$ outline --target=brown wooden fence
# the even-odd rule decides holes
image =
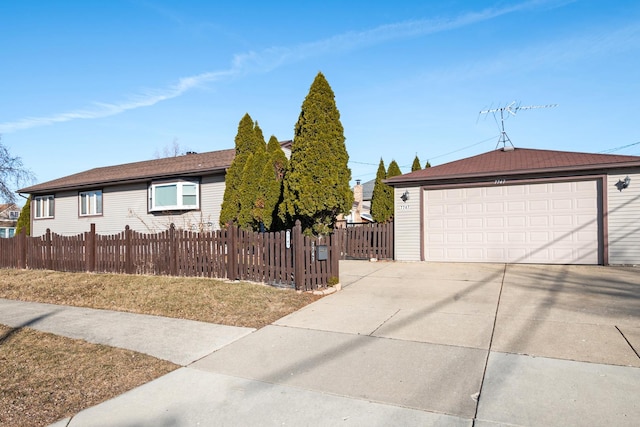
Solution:
[[[340,248],[341,255],[341,259],[369,259],[374,258],[388,260],[393,260],[394,256],[394,226],[392,222],[377,224],[364,224],[335,230],[335,234],[338,238],[338,244]]]
[[[313,290],[322,288],[338,282],[340,250],[338,237],[333,235],[315,238],[302,235],[301,224],[297,223],[292,230],[272,233],[248,232],[232,226],[224,230],[197,233],[177,229],[172,225],[168,230],[155,234],[138,233],[126,227],[123,232],[113,235],[97,235],[93,223],[89,232],[74,236],[61,236],[48,230],[44,236],[30,237],[21,234],[9,239],[0,239],[0,268],[15,268],[44,269],[74,272],[95,272],[206,277],[263,282],[276,286],[291,287],[301,290]]]

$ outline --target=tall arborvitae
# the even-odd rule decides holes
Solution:
[[[238,217],[238,224],[242,229],[258,231],[261,223],[254,217],[254,206],[258,195],[258,187],[261,179],[262,171],[267,160],[266,146],[263,140],[262,143],[256,145],[253,154],[250,155],[245,165],[242,177],[242,183],[240,187],[240,209]],[[260,132],[255,134],[258,139],[263,133]]]
[[[417,153],[412,164],[411,171],[413,172],[422,169]]]
[[[386,174],[387,179],[396,176],[402,175],[402,173],[396,161],[392,160],[387,170],[387,176]]]
[[[31,216],[30,212],[31,200],[31,195],[27,199],[25,204],[21,210],[20,214],[17,221],[15,233],[16,235],[24,232],[28,237],[30,234],[30,225],[31,221],[30,220]]]
[[[393,214],[393,188],[384,183],[383,181],[387,176],[383,159],[380,159],[380,161],[376,176],[374,187],[372,195],[370,212],[374,220],[380,223],[385,222],[390,219]]]
[[[267,160],[263,169],[253,209],[253,216],[257,223],[262,223],[265,230],[271,231],[275,231],[282,228],[281,223],[278,219],[277,210],[278,206],[282,199],[282,185],[288,162],[285,154],[276,137],[272,135],[267,146]]]
[[[397,176],[402,175],[402,173],[396,161],[392,160],[387,170],[387,179]],[[393,219],[395,214],[394,195],[394,188],[390,187],[391,191],[390,190],[391,204],[391,212],[389,220]]]
[[[431,166],[430,161],[429,163],[428,159],[425,165],[425,169],[428,168],[432,167]]]
[[[242,184],[242,176],[249,157],[256,150],[256,132],[254,128],[254,123],[249,114],[245,114],[245,116],[240,120],[237,134],[235,138],[235,157],[226,174],[225,181],[225,191],[220,216],[220,223],[223,227],[230,223],[237,225],[241,207],[241,198],[240,187]]]
[[[322,73],[318,73],[303,103],[295,129],[290,162],[284,181],[283,198],[281,213],[282,217],[290,221],[300,220],[305,230],[318,234],[328,233],[334,226],[338,215],[348,213],[353,205],[353,194],[350,187],[351,172],[348,166],[348,156],[345,145],[344,129],[340,121],[340,114],[336,106],[333,91]]]

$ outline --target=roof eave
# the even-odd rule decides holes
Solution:
[[[37,185],[18,190],[17,193],[24,194],[40,194],[64,191],[69,191],[93,188],[100,186],[125,185],[143,182],[147,182],[151,180],[171,178],[187,177],[213,175],[226,172],[228,165],[202,170],[195,170],[176,173],[157,174],[133,178],[129,178],[88,182],[77,184],[64,185],[41,188]]]
[[[622,169],[640,167],[640,161],[635,161],[631,162],[586,165],[582,165],[533,169],[509,171],[495,171],[478,173],[441,175],[428,177],[408,177],[403,178],[403,176],[393,177],[382,181],[386,184],[392,186],[400,184],[412,184],[435,181],[440,181],[449,179],[462,180],[492,177],[500,177],[524,175],[534,175],[548,173],[575,172],[592,172],[600,170]]]

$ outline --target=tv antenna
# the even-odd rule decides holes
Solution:
[[[519,110],[525,110],[556,107],[558,104],[537,105],[525,106],[521,106],[514,101],[506,106],[497,108],[480,111],[479,114],[487,114],[492,113],[497,124],[496,114],[500,112],[501,129],[501,133],[495,149],[502,143],[504,149],[507,149],[506,145],[507,141],[511,145],[511,149],[515,148],[505,131],[504,122],[509,116],[515,116]],[[504,117],[506,112],[506,118]]]

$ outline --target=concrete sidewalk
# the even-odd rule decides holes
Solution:
[[[640,415],[640,302],[640,273],[639,269],[594,267],[368,262],[341,262],[342,291],[328,296],[258,331],[228,329],[218,330],[208,337],[194,331],[192,340],[212,344],[213,350],[199,348],[179,357],[184,367],[55,425],[64,426],[319,425],[462,425],[466,426],[529,425],[636,425]],[[23,304],[0,300],[0,323],[26,324],[37,329],[58,316],[59,326],[46,326],[50,332],[73,335],[54,330],[66,324],[60,307]],[[133,330],[137,328],[110,326],[99,339],[101,319],[89,335],[95,343],[105,339],[121,346],[113,336],[118,330]],[[170,320],[144,315],[148,330],[140,329],[140,337],[169,327]],[[99,319],[96,313],[89,312],[69,319]],[[166,341],[166,346],[182,347],[179,333],[174,341]],[[138,350],[153,355],[155,344]],[[12,314],[4,315],[13,303]]]
[[[0,323],[15,328],[26,327],[63,336],[135,351],[146,354],[184,366],[193,362],[256,330],[255,329],[234,327],[195,321],[121,312],[36,303],[30,303],[0,299]]]

